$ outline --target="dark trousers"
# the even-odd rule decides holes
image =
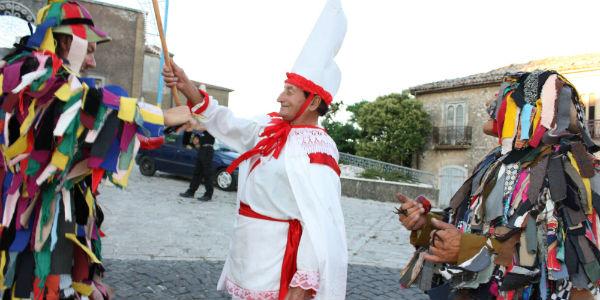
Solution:
[[[214,149],[209,146],[204,146],[199,149],[194,171],[193,177],[190,183],[189,191],[194,192],[196,191],[201,183],[204,183],[205,189],[205,195],[212,196],[214,188],[213,187],[213,180],[214,172],[212,164]]]

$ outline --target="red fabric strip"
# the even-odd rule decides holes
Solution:
[[[331,156],[327,154],[323,153],[312,153],[308,155],[310,160],[310,163],[321,164],[328,166],[336,172],[339,177],[341,175],[341,171],[335,159]]]
[[[65,3],[62,7],[65,14],[65,19],[74,18],[80,18],[82,17],[81,12],[79,8],[79,5],[72,3]],[[83,39],[87,39],[87,33],[84,26],[85,25],[79,24],[75,25],[70,25],[71,28],[73,32],[73,34]]]
[[[277,219],[262,215],[252,210],[250,206],[242,202],[240,204],[239,214],[247,217],[271,221],[282,222],[287,222],[289,225],[287,241],[286,247],[282,264],[280,284],[279,297],[280,300],[285,299],[292,279],[297,270],[297,265],[296,263],[299,244],[302,234],[302,227],[299,220],[285,220]]]

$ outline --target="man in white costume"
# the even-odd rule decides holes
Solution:
[[[187,121],[190,114],[216,138],[243,154],[231,166],[230,171],[239,165],[238,201],[239,208],[229,253],[217,289],[228,291],[234,299],[303,299],[315,297],[319,299],[344,299],[346,290],[347,262],[347,247],[344,222],[340,201],[341,196],[338,161],[339,155],[335,143],[322,128],[317,127],[318,117],[326,112],[339,86],[341,74],[333,59],[342,44],[346,29],[346,20],[339,0],[328,0],[326,5],[291,72],[287,74],[284,89],[277,100],[281,105],[279,113],[271,113],[259,122],[236,118],[228,108],[218,105],[217,101],[193,86],[181,68],[173,64],[172,71],[166,67],[163,73],[168,87],[175,86],[188,98],[188,107],[181,107],[167,112],[166,119]]]

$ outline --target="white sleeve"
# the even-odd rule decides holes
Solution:
[[[270,119],[266,116],[261,120],[250,120],[235,117],[233,113],[229,108],[220,105],[214,98],[210,97],[210,101],[208,106],[204,112],[195,116],[198,121],[206,127],[208,132],[216,138],[239,153],[243,153],[254,147],[258,142],[260,133],[268,123]]]

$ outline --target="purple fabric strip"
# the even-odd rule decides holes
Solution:
[[[118,109],[120,104],[120,97],[112,93],[106,89],[103,89],[103,100],[104,104],[114,109]]]
[[[30,155],[30,158],[37,161],[41,165],[43,165],[49,162],[51,155],[50,151],[46,150],[33,150]]]
[[[20,70],[22,65],[24,61],[22,59],[21,61],[5,66],[3,72],[4,76],[3,85],[3,93],[10,93],[13,89],[19,85],[21,77]]]
[[[8,190],[8,194],[14,194],[20,187],[22,183],[23,179],[23,178],[22,174],[18,173],[20,174],[15,174],[12,180],[10,188]]]
[[[91,168],[99,168],[102,163],[103,159],[100,157],[90,157],[88,161],[88,167]]]

